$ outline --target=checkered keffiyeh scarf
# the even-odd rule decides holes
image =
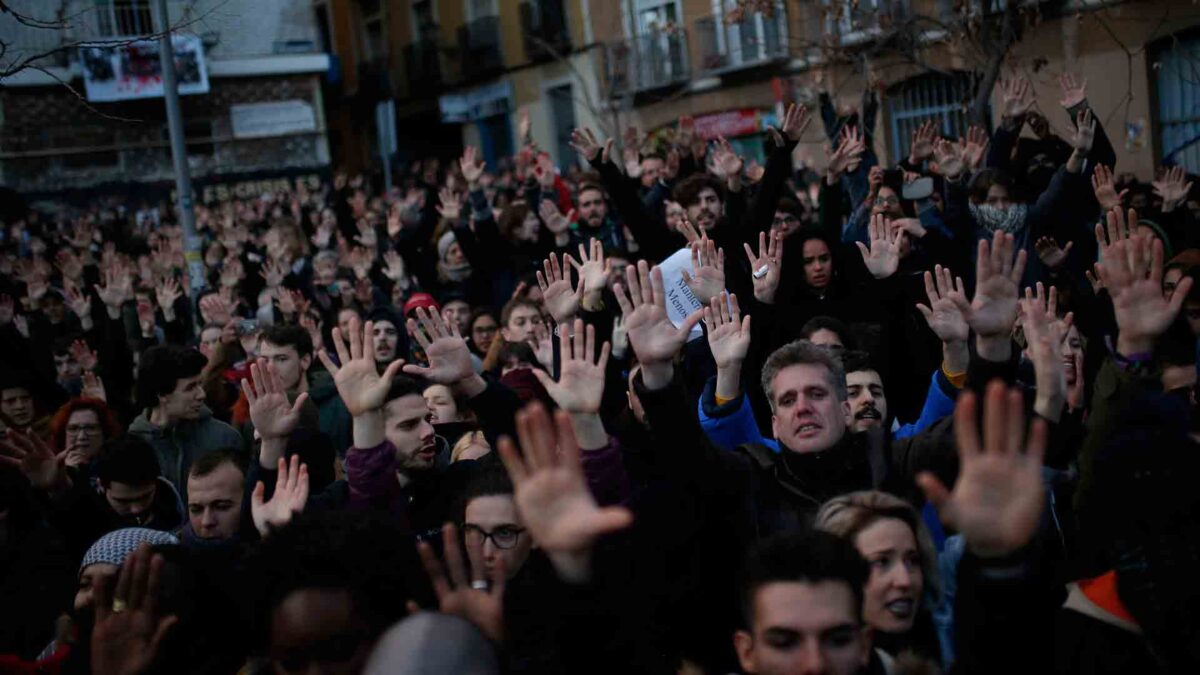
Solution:
[[[98,563],[106,563],[120,566],[127,557],[143,543],[154,545],[178,544],[179,540],[170,533],[146,528],[125,528],[108,533],[96,541],[86,552],[79,569],[80,574],[90,565]]]

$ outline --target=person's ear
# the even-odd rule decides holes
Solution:
[[[850,404],[848,399],[842,402],[843,412],[845,420],[846,426],[848,427],[852,424],[853,420],[853,415]]]
[[[308,354],[300,359],[300,364],[303,372],[308,370],[312,362],[312,355]]]
[[[757,669],[754,656],[754,639],[751,634],[743,630],[739,630],[734,633],[734,645],[742,670],[749,673],[757,672]]]

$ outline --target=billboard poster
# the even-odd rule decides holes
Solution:
[[[80,47],[80,61],[83,67],[86,96],[89,102],[105,102],[160,97],[164,94],[158,40],[133,40],[119,44]],[[179,93],[183,95],[209,93],[209,83],[202,42],[198,35],[171,35],[175,56],[175,66]]]

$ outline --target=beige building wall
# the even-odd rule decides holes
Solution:
[[[1136,0],[1097,10],[1082,11],[1027,27],[1025,38],[1012,49],[1002,72],[1003,76],[1026,75],[1034,84],[1038,104],[1057,134],[1068,138],[1073,127],[1059,104],[1058,75],[1069,70],[1088,78],[1088,96],[1116,150],[1118,172],[1131,172],[1143,179],[1152,178],[1157,161],[1152,92],[1153,64],[1148,62],[1148,44],[1200,23],[1200,14],[1180,11],[1185,4],[1178,0]],[[814,36],[821,36],[824,26],[819,12],[801,0],[788,0],[788,41],[793,59],[750,82],[732,83],[723,79],[703,78],[698,70],[700,41],[694,33],[695,19],[712,14],[712,0],[681,0],[684,26],[689,30],[689,54],[693,77],[690,87],[653,98],[639,97],[631,110],[618,110],[622,124],[635,124],[645,131],[676,123],[680,115],[702,115],[743,108],[770,109],[776,103],[771,84],[772,75],[785,78],[798,102],[810,102],[815,117],[817,88],[810,60],[820,54],[813,46]],[[838,105],[857,107],[867,83],[863,75],[847,65],[827,68],[823,86],[833,88]],[[625,40],[620,1],[593,2],[593,8],[603,3],[604,13],[594,12],[593,30],[598,42]],[[886,88],[923,72],[921,68],[893,57],[869,62],[870,73]],[[797,150],[797,158],[817,167],[823,166],[825,138],[817,118]],[[929,62],[944,69],[972,69],[980,66],[948,46],[936,46],[922,56]],[[892,163],[901,158],[890,156],[891,140],[887,101],[882,101],[876,130],[877,150]],[[934,0],[916,0],[914,10],[934,14]],[[1141,135],[1126,142],[1127,123],[1142,127]],[[993,94],[993,111],[998,113],[999,97]],[[603,60],[597,58],[598,72],[603,79]],[[701,84],[715,88],[698,91]]]

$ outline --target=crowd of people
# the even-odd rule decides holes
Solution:
[[[0,671],[18,673],[871,673],[1194,673],[1200,666],[1200,498],[1200,414],[1195,393],[1200,312],[1200,189],[1180,167],[1162,167],[1151,184],[1123,174],[1083,81],[1063,74],[1060,101],[1037,101],[1022,77],[999,85],[997,126],[951,137],[939,118],[916,129],[907,158],[887,169],[874,148],[875,94],[851,110],[822,95],[820,116],[790,104],[763,140],[765,163],[747,163],[726,139],[698,140],[692,119],[650,137],[628,131],[620,147],[584,128],[571,136],[581,162],[558,170],[521,121],[519,154],[488,167],[471,146],[453,161],[417,161],[389,187],[361,175],[195,207],[204,279],[192,278],[174,210],[107,200],[82,210],[27,214],[0,232]],[[796,170],[793,151],[822,128],[827,168]]]

